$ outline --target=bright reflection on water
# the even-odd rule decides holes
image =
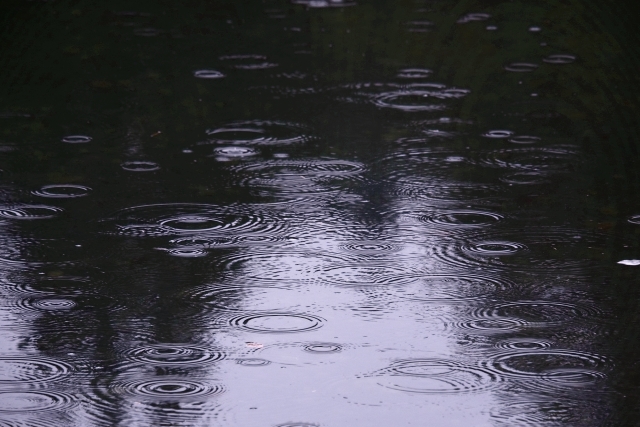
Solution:
[[[0,426],[256,426],[303,427],[338,426],[606,426],[635,424],[639,418],[640,353],[636,345],[640,217],[635,85],[620,80],[637,72],[636,36],[616,24],[616,14],[632,15],[624,4],[613,11],[588,0],[532,2],[284,0],[170,3],[146,2],[27,2],[4,13],[2,82],[7,96],[0,97]]]

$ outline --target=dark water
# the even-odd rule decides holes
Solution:
[[[638,127],[638,71],[640,63],[635,5],[584,0],[512,1],[315,0],[111,1],[69,1],[7,1],[1,5],[0,195],[0,426],[501,426],[623,426],[640,424],[639,274],[640,190]]]

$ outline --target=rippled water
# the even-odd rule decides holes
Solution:
[[[0,110],[0,427],[80,426],[247,426],[295,427],[427,425],[453,427],[633,426],[640,422],[639,282],[640,278],[640,201],[638,107],[636,5],[630,1],[602,4],[591,0],[490,2],[410,0],[272,0],[96,3],[80,0],[0,5],[2,54]]]

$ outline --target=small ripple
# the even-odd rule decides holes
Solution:
[[[298,299],[302,296],[298,290],[279,286],[274,286],[244,285],[240,286],[220,285],[206,285],[190,289],[185,293],[185,297],[189,300],[204,305],[210,309],[215,309],[216,313],[221,312],[245,312],[249,311],[248,305],[252,308],[252,311],[259,310],[263,310],[268,312],[276,310],[287,310],[296,308],[300,305]]]
[[[228,61],[232,63],[231,67],[236,69],[247,70],[260,70],[273,68],[278,66],[278,64],[267,61],[267,57],[262,55],[248,54],[237,54],[235,55],[225,55],[218,58],[222,61]]]
[[[53,359],[42,357],[34,357],[26,355],[6,356],[0,357],[0,385],[5,386],[31,384],[42,384],[61,379],[71,374],[75,370],[72,366],[66,363]]]
[[[541,138],[533,136],[513,136],[515,137],[511,137],[508,141],[512,143],[521,144],[531,144],[539,142]]]
[[[221,351],[212,350],[188,344],[157,344],[153,345],[147,345],[130,349],[124,352],[124,357],[132,362],[140,362],[154,365],[167,366],[178,366],[182,367],[189,366],[198,366],[209,363],[217,362],[226,358],[226,354]]]
[[[341,245],[338,247],[343,251],[366,255],[385,255],[389,253],[398,252],[404,249],[402,245],[391,243],[386,243],[375,240],[370,241],[363,241],[353,242]]]
[[[62,138],[61,141],[67,143],[75,144],[82,143],[87,143],[92,141],[92,137],[83,135],[70,135]]]
[[[545,401],[536,401],[528,400],[525,402],[509,402],[508,405],[502,405],[497,409],[493,410],[491,416],[498,424],[498,426],[511,427],[515,426],[532,427],[570,425],[577,420],[574,416],[574,410],[579,409],[577,404],[569,405],[564,401],[562,403],[555,400]],[[585,419],[581,417],[578,419]]]
[[[47,391],[42,391],[0,391],[0,413],[15,413],[19,412],[30,413],[66,409],[73,406],[79,402],[73,395],[61,392]]]
[[[505,350],[521,350],[525,351],[538,350],[544,350],[552,348],[552,343],[548,341],[542,339],[532,338],[512,338],[510,339],[506,339],[499,342],[495,345],[497,348]]]
[[[536,33],[542,31],[542,28],[538,26],[530,26],[528,29],[529,33],[530,32]]]
[[[420,217],[418,220],[431,224],[448,228],[471,228],[484,227],[498,222],[502,220],[504,216],[494,213],[481,211],[461,210],[443,213],[439,213]]]
[[[155,248],[164,251],[169,255],[182,258],[199,258],[208,255],[208,253],[206,250],[197,248]]]
[[[285,122],[252,120],[252,121],[233,122],[222,127],[214,129],[208,129],[206,133],[210,139],[203,144],[229,144],[252,145],[285,145],[306,142],[312,139],[307,133],[305,128],[297,124]]]
[[[54,218],[64,211],[62,208],[45,205],[19,205],[17,206],[0,208],[0,217],[10,219],[29,220]]]
[[[487,389],[499,380],[498,376],[490,370],[477,366],[467,365],[453,360],[429,358],[430,359],[415,359],[401,360],[394,363],[389,367],[377,372],[376,375],[384,378],[379,384],[389,388],[405,392],[429,394],[438,394],[451,393],[455,394],[479,391]]]
[[[446,327],[452,327],[466,332],[471,331],[475,333],[492,334],[502,334],[520,330],[528,326],[526,321],[515,317],[501,316],[493,310],[488,308],[477,308],[467,315],[460,316],[456,316],[455,320],[446,321]]]
[[[296,333],[313,331],[322,327],[324,323],[324,319],[313,315],[297,313],[256,313],[252,314],[241,315],[229,318],[226,323],[231,326],[235,327],[247,332],[262,333]]]
[[[111,392],[116,395],[127,394],[134,397],[173,401],[198,399],[223,393],[225,390],[222,385],[206,385],[198,382],[185,379],[173,378],[167,378],[165,379],[143,380],[124,381],[122,382],[116,381],[110,385]]]
[[[628,219],[628,223],[629,222],[633,224],[640,225],[640,215],[633,215]]]
[[[224,77],[226,76],[222,73],[218,71],[214,70],[198,70],[194,72],[194,77],[204,79],[219,79]]]
[[[397,75],[398,78],[407,79],[422,79],[430,77],[433,71],[429,69],[415,68],[406,68],[400,70]]]
[[[480,242],[461,246],[463,251],[477,254],[485,256],[501,256],[512,255],[529,250],[526,246],[520,243],[503,241],[488,241],[484,242]]]
[[[304,351],[314,354],[328,354],[341,352],[344,348],[340,344],[330,343],[312,343],[304,346]]]
[[[539,66],[538,64],[521,62],[515,62],[504,66],[505,71],[518,72],[531,72],[536,70]]]
[[[271,362],[267,360],[258,358],[244,358],[242,359],[237,359],[236,363],[243,366],[254,367],[260,367],[267,366],[271,364]]]
[[[47,295],[74,295],[74,296],[86,294],[85,290],[91,283],[89,279],[83,277],[67,276],[53,277],[32,281],[27,281],[23,279],[17,279],[15,285],[12,284],[11,288],[16,291],[21,293]]]
[[[24,309],[50,312],[51,311],[66,311],[74,308],[78,305],[73,299],[67,298],[41,298],[27,298],[18,302],[18,306]]]
[[[502,139],[511,137],[513,134],[513,132],[508,130],[491,130],[481,135],[484,137],[496,139]]]
[[[92,190],[90,187],[80,185],[66,184],[59,184],[57,185],[46,185],[37,190],[33,191],[32,194],[42,197],[53,198],[74,198],[87,196]]]
[[[468,13],[459,18],[456,22],[460,24],[472,22],[484,21],[489,19],[492,15],[485,13]]]
[[[348,7],[357,5],[357,3],[353,1],[343,0],[292,0],[291,3],[294,4],[307,6],[309,8],[333,8]]]
[[[565,302],[535,301],[520,301],[501,304],[489,309],[482,310],[482,313],[488,316],[516,317],[522,320],[527,326],[536,327],[543,327],[564,324],[579,318],[593,318],[601,316],[604,313],[596,306],[579,305]]]
[[[155,171],[160,169],[160,167],[157,163],[149,161],[128,161],[121,164],[122,169],[129,171],[136,172],[148,172]]]
[[[573,63],[576,59],[576,56],[568,54],[553,54],[555,55],[550,55],[544,58],[543,62],[551,64],[556,64],[556,65]]]
[[[407,31],[412,32],[418,32],[418,33],[430,31],[433,26],[433,22],[429,21],[411,21],[407,23]]]
[[[278,424],[274,427],[320,427],[320,424],[305,422],[287,422],[280,424]]]

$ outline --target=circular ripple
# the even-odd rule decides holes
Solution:
[[[26,391],[22,392],[16,391],[0,391],[0,413],[13,413],[20,412],[29,413],[65,409],[77,403],[76,398],[72,395],[60,392],[48,391]]]
[[[577,318],[591,318],[602,315],[602,311],[595,306],[578,305],[564,302],[538,301],[521,301],[501,304],[487,311],[491,316],[497,316],[517,317],[527,324],[527,326],[548,326],[566,323]]]
[[[430,77],[433,72],[429,69],[413,68],[406,68],[399,71],[397,75],[398,78],[409,79],[422,79]]]
[[[606,375],[603,371],[612,365],[609,360],[601,356],[584,352],[565,350],[538,350],[529,352],[523,351],[519,352],[505,353],[497,356],[489,362],[488,368],[500,376],[536,382],[534,384],[528,383],[533,387],[548,391],[556,391],[560,388],[572,388],[596,385],[606,379]]]
[[[149,161],[128,161],[121,164],[122,169],[129,171],[136,172],[147,172],[159,170],[160,166],[156,163]]]
[[[629,223],[640,225],[640,215],[632,215],[628,220]]]
[[[362,241],[345,244],[339,246],[340,249],[349,252],[366,255],[385,255],[391,252],[397,252],[403,249],[403,246],[391,243],[386,243],[373,240],[375,241]]]
[[[455,228],[472,228],[488,226],[497,222],[503,219],[501,215],[489,212],[462,210],[436,214],[420,217],[421,221],[440,226]]]
[[[197,78],[206,79],[219,79],[224,77],[226,76],[222,73],[218,71],[214,70],[199,70],[194,72],[194,76]]]
[[[107,222],[116,224],[119,229],[117,234],[137,236],[161,236],[197,234],[199,238],[209,239],[212,233],[224,233],[225,237],[233,233],[242,234],[250,234],[254,233],[269,235],[282,231],[286,224],[282,219],[268,212],[253,212],[249,206],[222,206],[199,204],[160,204],[156,205],[144,205],[122,210]]]
[[[40,190],[36,190],[32,192],[33,194],[41,197],[54,198],[74,198],[87,196],[92,190],[88,187],[79,185],[65,184],[60,184],[58,185],[47,185],[43,186]]]
[[[304,350],[311,353],[316,354],[328,354],[341,352],[343,349],[342,345],[331,343],[313,343],[304,346]]]
[[[505,71],[518,72],[530,72],[534,71],[539,67],[537,64],[531,63],[519,62],[515,62],[517,63],[512,63],[504,66]]]
[[[219,394],[225,391],[221,385],[210,386],[193,381],[182,379],[172,378],[174,379],[162,379],[143,381],[135,381],[112,384],[110,388],[113,393],[119,394],[123,392],[137,397],[158,399],[165,400],[178,400],[198,398]]]
[[[519,144],[531,144],[539,142],[541,138],[533,136],[514,136],[509,139],[509,142]]]
[[[34,357],[26,356],[0,357],[0,385],[4,386],[13,385],[36,384],[54,381],[69,375],[73,372],[72,366],[60,361],[42,357]]]
[[[186,344],[157,344],[138,347],[129,350],[124,353],[125,357],[132,361],[165,366],[191,366],[204,364],[218,361],[223,359],[227,356],[224,352],[216,351]]]
[[[169,255],[184,258],[198,258],[206,256],[208,253],[206,250],[194,248],[182,248],[178,249],[164,249]]]
[[[486,389],[499,379],[492,371],[479,367],[466,365],[456,361],[441,359],[410,359],[397,362],[379,373],[389,377],[379,384],[386,387],[407,392],[430,394],[457,393],[471,392]]]
[[[511,137],[513,134],[513,132],[506,130],[491,130],[481,135],[484,137],[496,139],[502,139]]]
[[[88,136],[80,135],[70,135],[62,138],[62,142],[75,144],[82,143],[87,143],[92,141],[92,137]]]
[[[496,347],[501,349],[508,350],[520,350],[525,351],[538,350],[542,350],[551,349],[552,343],[541,339],[531,338],[513,338],[501,341],[496,344]]]
[[[70,299],[60,298],[28,298],[24,300],[18,305],[24,308],[33,309],[45,311],[64,311],[72,309],[78,305],[74,300]]]
[[[483,300],[498,292],[515,287],[514,285],[502,278],[497,278],[489,276],[477,275],[477,276],[462,274],[436,274],[422,276],[411,283],[396,290],[393,294],[403,298],[421,302],[438,303],[457,302],[463,300]]]
[[[320,425],[319,424],[304,422],[288,422],[280,424],[279,424],[274,427],[320,427]]]
[[[246,358],[244,359],[239,359],[237,360],[237,364],[239,364],[243,366],[254,367],[260,367],[269,365],[272,363],[269,361],[264,359],[254,358]]]
[[[206,285],[188,290],[186,296],[189,300],[202,304],[211,309],[215,309],[217,314],[221,311],[232,312],[248,312],[248,300],[250,304],[254,311],[258,310],[267,312],[279,310],[292,310],[299,306],[298,298],[301,296],[295,290],[282,287],[249,285],[246,284],[241,286],[218,286]]]
[[[576,58],[576,56],[568,54],[553,54],[555,55],[550,55],[543,59],[543,62],[551,64],[567,64],[575,62]]]
[[[296,124],[284,122],[253,120],[255,121],[234,122],[216,129],[208,129],[206,132],[209,137],[207,143],[226,144],[257,145],[285,145],[304,142],[311,138],[304,133],[305,129],[301,126]]]
[[[24,220],[43,219],[52,218],[63,212],[63,209],[58,207],[43,205],[22,205],[20,206],[0,208],[0,217],[4,218]]]
[[[485,13],[470,13],[465,15],[464,15],[457,20],[457,23],[464,23],[473,22],[484,21],[492,17],[490,16],[492,15]]]
[[[498,241],[486,241],[488,242],[483,242],[461,246],[463,251],[469,252],[485,256],[499,256],[512,255],[529,249],[526,246],[522,244],[514,242]]]
[[[500,334],[519,330],[527,326],[527,322],[521,319],[512,317],[500,316],[491,309],[479,308],[471,312],[469,317],[459,316],[454,320],[446,323],[457,329],[467,330],[471,330],[477,333],[492,334]]]
[[[321,318],[313,315],[293,313],[266,313],[262,314],[259,313],[237,316],[227,320],[230,325],[241,329],[248,332],[265,333],[291,333],[306,332],[318,329],[323,326],[324,320]]]
[[[219,59],[223,61],[229,61],[233,63],[231,68],[246,70],[257,70],[273,68],[278,66],[278,64],[269,62],[267,61],[267,57],[262,55],[246,54],[241,54],[237,55],[229,55],[221,56]]]
[[[527,185],[538,184],[546,182],[546,179],[544,175],[538,172],[518,172],[514,173],[508,174],[500,178],[501,181],[511,184],[523,185]]]

